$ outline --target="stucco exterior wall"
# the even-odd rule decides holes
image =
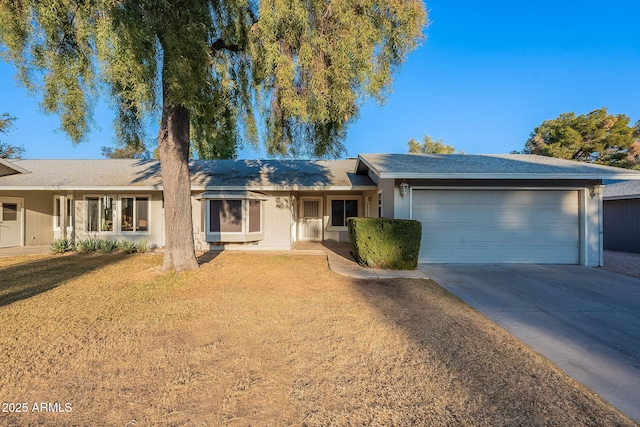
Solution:
[[[583,255],[582,264],[588,266],[595,267],[603,265],[603,211],[602,194],[592,198],[589,193],[589,189],[586,188],[580,192],[582,201],[583,199],[584,209],[583,221],[585,221],[583,239]]]
[[[50,244],[54,240],[53,227],[53,197],[54,193],[49,191],[31,191],[27,192],[21,191],[1,191],[0,196],[19,198],[23,199],[24,218],[24,244],[25,246]]]

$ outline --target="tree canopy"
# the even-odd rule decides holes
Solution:
[[[627,168],[640,168],[640,121],[631,127],[629,117],[623,114],[616,115],[608,114],[606,108],[601,108],[582,115],[577,115],[572,112],[562,114],[555,119],[545,121],[533,130],[523,149],[523,153],[540,155]]]
[[[193,250],[188,159],[191,147],[201,158],[234,156],[238,144],[265,142],[269,155],[330,157],[342,154],[346,127],[357,118],[360,107],[367,96],[382,101],[389,90],[392,74],[421,40],[427,14],[422,0],[98,0],[0,0],[0,41],[3,56],[14,63],[25,86],[42,95],[43,110],[61,115],[61,127],[77,143],[86,137],[91,121],[91,105],[106,90],[117,110],[115,128],[128,141],[144,140],[142,118],[161,115],[158,145],[164,191],[166,228],[165,269],[174,266],[178,271],[197,267]]]
[[[169,101],[186,107],[190,112],[190,138],[198,155],[204,159],[218,154],[230,158],[238,142],[258,143],[259,128],[255,118],[262,117],[263,135],[269,154],[328,156],[340,155],[346,125],[355,119],[364,96],[371,96],[382,100],[390,85],[392,73],[421,39],[426,17],[423,2],[419,0],[360,0],[329,2],[325,0],[158,0],[152,1],[0,0],[0,41],[5,48],[3,54],[18,66],[20,77],[27,87],[43,95],[42,104],[44,111],[61,114],[61,128],[76,142],[84,140],[90,125],[93,102],[103,89],[108,92],[117,108],[116,128],[126,141],[143,139],[140,120],[148,114],[159,114],[160,106]]]
[[[453,154],[455,151],[455,147],[447,145],[441,139],[434,141],[431,136],[425,135],[422,143],[417,142],[415,139],[411,138],[408,142],[409,154]]]
[[[10,159],[11,158],[20,158],[25,151],[24,147],[15,146],[5,142],[0,141],[0,158]],[[16,118],[11,116],[7,113],[0,114],[0,133],[5,133],[11,129]]]

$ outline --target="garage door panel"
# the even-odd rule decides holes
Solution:
[[[423,222],[422,246],[420,254],[420,262],[443,263],[546,263],[575,264],[579,262],[579,200],[577,191],[473,190],[414,190],[412,194],[412,217]]]

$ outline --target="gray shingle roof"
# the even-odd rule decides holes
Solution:
[[[636,198],[640,198],[640,182],[636,181],[626,181],[618,183],[610,184],[605,185],[603,195],[603,199],[615,199]]]
[[[241,188],[246,189],[295,189],[339,187],[345,189],[353,187],[374,187],[373,182],[366,176],[359,176],[354,173],[356,159],[328,161],[296,160],[195,160],[190,162],[193,189]],[[14,189],[18,188],[79,189],[111,187],[116,188],[134,187],[140,189],[161,188],[160,165],[157,160],[111,159],[100,160],[18,160],[12,161],[16,166],[26,169],[31,173],[0,176],[0,189]]]
[[[370,167],[380,178],[426,178],[497,179],[640,179],[640,171],[632,171],[623,169],[540,156],[519,154],[511,155],[434,154],[430,155],[397,154],[361,154],[359,158],[358,169],[361,174],[365,167]]]

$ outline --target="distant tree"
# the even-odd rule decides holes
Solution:
[[[151,158],[151,152],[148,151],[145,146],[137,147],[133,146],[126,145],[121,147],[107,147],[105,146],[101,147],[101,154],[105,157],[111,159],[147,159]]]
[[[444,144],[443,140],[434,141],[430,135],[424,136],[422,144],[418,142],[413,138],[409,140],[408,145],[410,154],[452,154],[455,152],[455,148],[451,146]]]
[[[561,114],[558,118],[545,121],[533,130],[522,152],[526,154],[533,154],[626,168],[640,168],[640,121],[634,126],[630,126],[630,118],[623,114],[615,115],[607,114],[607,108],[601,108],[579,116],[572,112]]]
[[[4,142],[0,141],[0,158],[10,159],[12,158],[16,159],[20,158],[25,151],[24,147],[14,146]],[[14,122],[16,118],[11,116],[7,113],[0,114],[0,133],[6,133],[14,126]]]

